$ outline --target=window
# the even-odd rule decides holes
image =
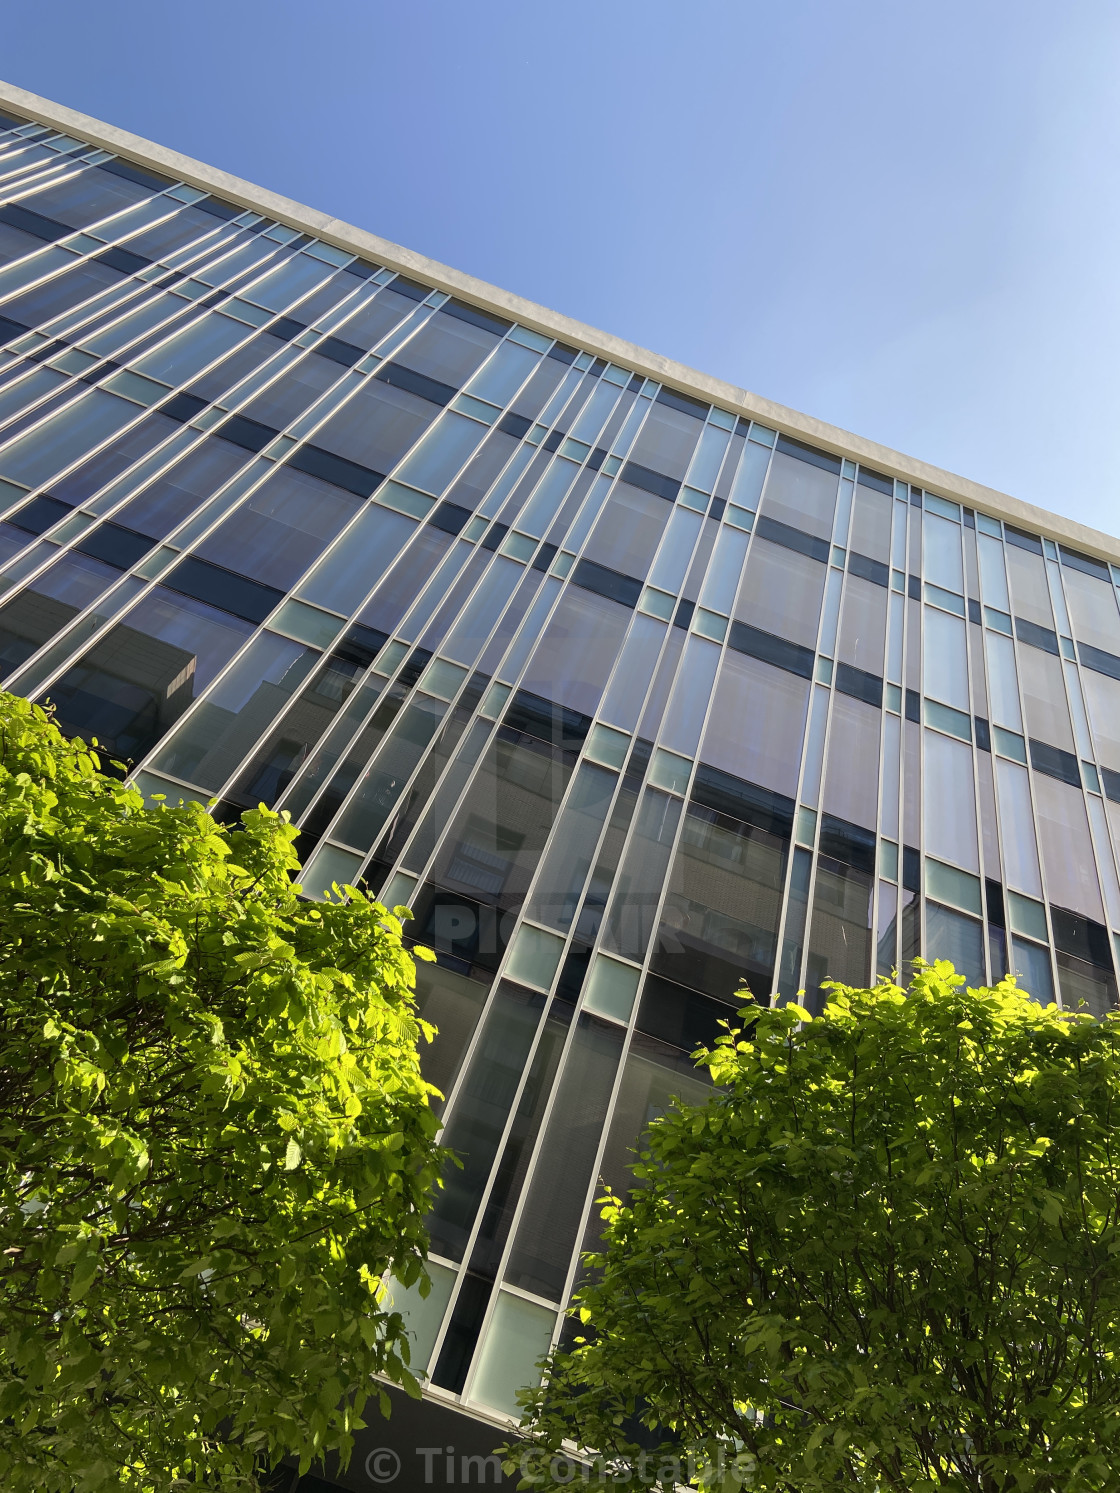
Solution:
[[[683,479],[699,436],[704,428],[698,418],[656,402],[651,408],[630,454],[631,461],[678,482]]]
[[[978,874],[977,824],[973,778],[973,752],[967,744],[927,729],[924,734],[925,760],[925,777],[922,797],[925,821],[925,849],[930,855]]]
[[[569,586],[565,591],[529,662],[523,682],[523,688],[590,715],[595,712],[628,624],[628,611],[617,602],[575,586]]]
[[[122,507],[114,517],[116,522],[156,539],[162,539],[194,512],[204,500],[219,490],[243,464],[243,454],[223,441],[207,439]]]
[[[827,568],[816,560],[757,537],[752,544],[734,616],[750,625],[808,648],[815,648]],[[882,668],[881,657],[876,672]]]
[[[875,829],[879,787],[879,737],[881,712],[872,706],[850,696],[834,692],[826,768],[823,807],[828,813],[866,829]]]
[[[315,434],[315,444],[378,473],[387,474],[437,415],[437,407],[416,395],[380,382],[365,383]]]
[[[134,366],[138,372],[171,385],[190,383],[204,367],[225,355],[250,335],[250,329],[240,322],[219,313],[213,313],[205,316],[175,336],[166,344],[139,360]]]
[[[303,473],[281,466],[243,503],[198,546],[197,553],[214,563],[287,591],[360,508],[360,501],[335,487]]]
[[[827,539],[831,535],[834,507],[838,484],[837,474],[779,451],[773,455],[763,499],[763,513],[802,532]]]
[[[90,450],[136,417],[139,412],[135,404],[100,390],[92,390],[76,402],[47,420],[35,430],[18,440],[0,456],[0,474],[29,487],[34,487]]]
[[[58,707],[58,724],[69,734],[98,737],[106,756],[137,761],[153,747],[253,631],[251,624],[196,600],[156,587],[128,615],[127,621],[117,624],[53,685],[48,694]]]
[[[888,593],[876,584],[849,573],[843,594],[837,658],[862,670],[881,676],[883,668]]]
[[[588,541],[587,552],[597,563],[640,579],[645,577],[671,510],[662,499],[625,483],[617,483],[608,500]]]
[[[64,223],[75,229],[84,228],[135,203],[149,199],[158,185],[145,186],[95,167],[86,169],[69,179],[22,199],[21,205]]]
[[[37,326],[47,322],[94,296],[108,287],[119,285],[124,277],[121,272],[107,265],[93,261],[86,262],[4,304],[4,315],[28,326]]]
[[[700,753],[703,762],[750,782],[791,796],[796,790],[801,742],[807,709],[809,682],[756,659],[728,652],[724,656]]]
[[[400,353],[401,361],[414,371],[457,388],[462,386],[495,346],[498,339],[494,332],[469,323],[444,311],[439,311],[410,339]]]

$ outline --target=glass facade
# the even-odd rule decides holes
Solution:
[[[5,686],[55,706],[66,731],[96,737],[148,794],[214,800],[223,820],[263,801],[299,824],[308,894],[348,881],[415,911],[408,931],[440,956],[419,970],[420,1008],[440,1029],[424,1063],[444,1095],[445,1139],[465,1160],[448,1174],[431,1220],[436,1289],[424,1302],[396,1293],[415,1326],[418,1362],[444,1396],[501,1413],[559,1330],[581,1249],[595,1237],[599,1177],[624,1188],[629,1147],[672,1095],[704,1093],[687,1054],[735,1010],[738,986],[819,1004],[823,979],[866,982],[919,954],[950,957],[976,981],[1016,971],[1037,997],[1098,1013],[1115,1004],[1120,897],[1120,570],[1106,561],[762,424],[542,333],[489,304],[468,301],[40,124],[0,118],[0,670]]]

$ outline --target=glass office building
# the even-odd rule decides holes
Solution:
[[[60,723],[129,763],[145,793],[214,801],[224,820],[262,801],[299,823],[308,893],[347,881],[414,910],[409,932],[440,955],[419,972],[421,1010],[440,1030],[424,1061],[445,1098],[446,1142],[462,1154],[431,1214],[434,1291],[425,1302],[403,1298],[435,1399],[500,1417],[561,1327],[581,1248],[596,1235],[598,1178],[624,1187],[628,1148],[673,1093],[704,1093],[687,1054],[735,1010],[738,988],[818,1002],[824,978],[864,983],[918,955],[949,957],[976,982],[1016,971],[1036,996],[1099,1013],[1115,1004],[1120,897],[1120,544],[733,389],[69,111],[6,88],[0,104],[0,662],[4,686],[56,706]]]

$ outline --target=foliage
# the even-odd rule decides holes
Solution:
[[[605,1241],[577,1303],[589,1332],[553,1361],[546,1386],[526,1398],[525,1442],[511,1450],[539,1487],[564,1482],[573,1470],[556,1453],[565,1444],[594,1449],[626,1475],[652,1483],[664,1457],[688,1452],[709,1485],[812,1493],[828,1490],[974,1490],[978,1493],[1079,1493],[1116,1487],[1120,1453],[1120,1017],[1097,1023],[1036,1004],[1011,981],[967,992],[950,964],[919,967],[907,991],[883,981],[872,991],[835,986],[821,1018],[795,1006],[742,1011],[748,1023],[702,1056],[717,1086],[706,1105],[676,1108],[651,1126],[630,1201],[609,1200]],[[641,1456],[638,1425],[654,1429],[655,1456]]]
[[[291,1452],[308,1462],[332,1446],[347,1452],[375,1371],[413,1389],[402,1319],[379,1308],[380,1278],[388,1267],[406,1284],[420,1277],[426,1241],[422,1218],[441,1160],[428,1088],[418,1073],[412,966],[395,917],[351,889],[348,902],[301,902],[291,825],[263,809],[247,814],[239,830],[222,829],[197,805],[146,807],[140,793],[99,772],[97,757],[21,699],[0,695],[0,1484],[7,1490],[255,1488],[254,1471]]]

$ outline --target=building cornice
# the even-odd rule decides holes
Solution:
[[[0,108],[84,139],[114,153],[319,238],[335,246],[407,274],[552,337],[558,338],[665,384],[900,479],[928,489],[1095,556],[1120,565],[1120,540],[1094,529],[782,405],[534,303],[341,220],[0,79]]]

